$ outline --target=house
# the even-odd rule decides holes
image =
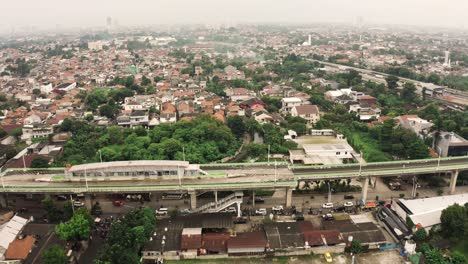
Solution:
[[[140,110],[135,110],[137,111],[132,111],[132,113],[130,115],[130,127],[139,126],[147,126],[149,117],[146,111]]]
[[[281,99],[282,104],[281,111],[282,112],[290,112],[293,107],[295,106],[299,106],[305,104],[302,99],[301,99],[297,97],[286,97]]]
[[[303,248],[305,247],[304,239],[301,231],[299,226],[299,222],[274,222],[272,223],[268,223],[264,225],[264,228],[268,244],[269,250],[293,250]]]
[[[314,124],[320,120],[320,115],[318,107],[315,105],[302,105],[298,106],[294,106],[291,110],[291,115],[294,117],[300,117],[308,121],[307,122],[307,123],[310,127],[313,123]]]
[[[176,113],[165,112],[160,114],[159,121],[161,124],[166,123],[175,123],[177,121],[177,117]]]
[[[430,129],[433,125],[433,123],[423,119],[416,115],[402,115],[404,116],[399,116],[395,118],[395,120],[399,126],[412,131],[420,137],[424,139],[425,138],[429,135],[430,131]]]
[[[458,156],[464,156],[468,155],[468,140],[465,139],[457,134],[453,132],[440,132],[439,140],[437,142],[436,150],[439,155],[443,157]]]
[[[257,98],[251,98],[247,100],[239,103],[239,106],[244,109],[248,108],[251,109],[264,108],[266,104]]]
[[[358,95],[357,98],[357,102],[362,103],[364,103],[370,105],[376,105],[377,101],[378,100],[374,97],[369,95]]]
[[[230,99],[232,101],[245,101],[255,97],[255,93],[245,88],[227,88],[224,90],[226,94]]]
[[[55,86],[55,90],[66,92],[70,91],[72,89],[76,88],[77,84],[78,83],[75,82],[71,83],[63,83],[59,85],[56,88]]]
[[[245,232],[237,233],[236,237],[232,237],[228,240],[227,247],[227,251],[229,256],[241,256],[260,255],[264,255],[266,249],[267,243],[264,232],[260,231],[256,231],[252,232]]]
[[[289,150],[290,161],[291,163],[314,164],[318,165],[323,164],[340,164],[354,160],[353,149],[347,142],[341,134],[337,134],[336,136],[325,136],[319,135],[312,138],[310,143],[302,145],[302,149],[294,150]],[[314,143],[315,140],[318,143]]]
[[[36,241],[36,239],[32,236],[29,235],[21,239],[16,239],[12,242],[9,244],[8,248],[5,253],[4,258],[5,256],[5,260],[17,260],[24,261],[32,250]]]
[[[0,232],[0,259],[4,259],[6,252],[10,245],[18,236],[22,231],[29,220],[16,215],[10,219],[6,224],[2,225]],[[20,252],[16,252],[16,245],[9,254],[22,253]]]
[[[180,248],[182,252],[181,254],[186,257],[196,257],[198,253],[198,251],[201,247],[202,243],[202,228],[184,228],[182,231],[181,240],[181,244]]]
[[[220,233],[208,233],[202,234],[202,242],[201,246],[202,252],[201,254],[222,254],[227,253],[227,245],[228,241],[230,238],[230,233],[224,232]]]
[[[353,103],[349,105],[349,112],[355,112],[359,117],[360,121],[365,121],[376,120],[380,117],[381,113],[381,109],[378,107],[374,105],[369,105],[365,103]]]
[[[40,123],[36,123],[32,124],[28,124],[24,125],[22,129],[23,133],[21,136],[22,141],[23,140],[29,140],[35,138],[43,138],[53,134],[53,128],[52,126]]]

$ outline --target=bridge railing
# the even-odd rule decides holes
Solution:
[[[426,159],[404,160],[396,161],[374,162],[367,162],[360,165],[363,167],[367,167],[379,165],[404,164],[406,165],[411,164],[422,163],[435,162],[439,160],[438,158],[431,158],[430,159]],[[349,163],[347,164],[335,164],[313,165],[291,165],[290,168],[293,169],[311,169],[318,168],[316,169],[325,168],[349,167],[359,167],[359,163]],[[441,162],[445,161],[458,160],[468,159],[468,156],[459,156],[455,157],[448,157],[440,158]]]

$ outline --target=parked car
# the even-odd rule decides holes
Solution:
[[[265,203],[265,200],[263,198],[257,197],[255,199],[255,204],[261,204]],[[249,199],[247,202],[247,204],[250,204],[248,205],[252,204],[252,199]]]
[[[238,217],[234,220],[234,224],[243,224],[247,223],[247,218],[243,217]]]
[[[318,215],[319,214],[321,210],[314,209],[310,208],[309,210],[309,214],[316,215]]]
[[[322,218],[325,220],[333,220],[334,218],[332,214],[331,213],[327,213],[327,214],[322,215]]]
[[[344,206],[339,206],[335,208],[334,207],[334,211],[339,212],[345,211],[346,207]]]
[[[327,263],[332,263],[333,261],[333,260],[330,253],[328,253],[328,252],[324,254],[324,257]]]
[[[255,212],[256,215],[260,215],[265,216],[267,215],[267,210],[264,208],[259,208],[261,209],[257,209]]]
[[[322,205],[322,208],[326,209],[330,209],[334,207],[333,204],[334,203],[326,203]]]
[[[115,200],[117,201],[113,201],[113,205],[119,207],[123,206],[124,204],[124,202],[119,200]]]
[[[282,205],[277,205],[272,207],[272,211],[282,211],[284,209]]]
[[[84,203],[79,201],[74,201],[73,204],[73,206],[78,207],[83,207],[84,205]]]
[[[347,195],[344,195],[344,199],[354,199],[354,196],[349,194],[345,194]]]
[[[350,201],[344,203],[345,208],[346,207],[350,207],[354,206],[353,202],[348,202]]]
[[[294,214],[293,217],[294,220],[297,221],[304,221],[304,215],[299,213],[298,214]]]
[[[56,198],[57,201],[64,201],[68,200],[68,197],[64,195],[57,195]]]
[[[168,208],[159,208],[161,209],[155,211],[156,215],[160,216],[164,216],[168,215]]]
[[[223,211],[230,213],[237,213],[237,209],[234,207],[230,207],[228,208],[227,208]]]
[[[181,213],[179,214],[186,215],[191,213],[191,210],[187,209],[181,209],[179,212]]]

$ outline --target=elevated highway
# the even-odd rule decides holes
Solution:
[[[65,177],[65,168],[38,169],[34,170],[10,169],[3,171],[0,175],[1,184],[0,191],[5,194],[14,193],[70,194],[75,193],[130,193],[183,191],[191,194],[192,204],[196,205],[196,192],[209,191],[236,191],[266,189],[286,189],[286,205],[290,204],[292,192],[301,181],[329,180],[355,178],[385,177],[392,176],[404,176],[439,173],[446,173],[451,175],[450,190],[454,191],[459,171],[468,170],[468,156],[460,157],[406,161],[381,162],[377,163],[329,165],[315,166],[289,166],[285,163],[277,164],[267,163],[208,164],[199,166],[208,174],[199,176],[167,179],[119,179],[114,178],[98,179],[82,177],[72,179]],[[366,197],[368,181],[363,181],[363,201]]]

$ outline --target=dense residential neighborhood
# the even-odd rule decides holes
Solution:
[[[171,263],[189,260],[247,261],[250,257],[262,263],[299,260],[303,263],[395,263],[461,264],[468,262],[468,110],[468,49],[466,32],[446,31],[443,36],[416,29],[365,27],[361,25],[257,25],[249,24],[181,27],[171,30],[144,27],[128,28],[117,24],[108,17],[105,29],[81,32],[0,35],[0,217],[0,263]]]

